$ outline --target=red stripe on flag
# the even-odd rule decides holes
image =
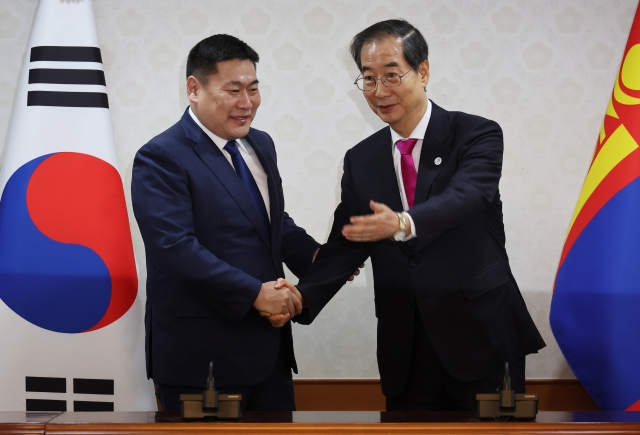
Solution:
[[[560,269],[565,259],[576,240],[592,219],[609,200],[630,183],[640,176],[640,148],[634,151],[623,160],[605,177],[585,203],[575,221],[567,237],[562,253],[558,269]]]
[[[639,400],[632,405],[625,410],[627,411],[640,411],[640,400]]]
[[[605,138],[601,143],[599,139],[596,144],[596,148],[594,154],[591,164],[592,165],[600,151],[604,145],[608,140],[613,132],[622,124],[621,120],[608,115],[605,115],[603,126],[605,133]]]

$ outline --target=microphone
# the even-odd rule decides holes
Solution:
[[[182,416],[184,420],[205,420],[209,419],[232,420],[239,420],[242,416],[242,394],[219,394],[215,389],[215,382],[213,374],[213,360],[209,365],[209,375],[206,382],[206,389],[200,394],[181,394],[180,398],[182,405]]]
[[[509,374],[509,367],[508,362],[505,362],[505,371],[502,388],[499,392],[499,404],[500,408],[515,408],[515,392],[511,388],[511,380]]]
[[[498,394],[487,394],[481,393],[476,395],[478,415],[479,419],[492,419],[498,421],[508,421],[513,419],[520,420],[535,420],[538,409],[538,394],[516,394],[512,387],[511,379],[509,373],[509,364],[505,361],[503,382],[501,387],[496,390]]]
[[[214,384],[215,383],[213,375],[213,361],[211,361],[209,367],[209,375],[207,379],[207,387],[203,394],[203,409],[210,409],[218,407],[218,395],[215,389]]]

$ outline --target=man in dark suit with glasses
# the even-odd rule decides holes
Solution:
[[[502,131],[496,122],[461,112],[448,112],[428,99],[425,91],[429,78],[428,46],[420,31],[404,20],[388,20],[374,24],[354,37],[349,50],[361,73],[355,82],[372,110],[388,125],[345,153],[341,201],[335,212],[332,230],[309,274],[302,278],[298,286],[307,308],[293,320],[309,324],[345,282],[354,268],[370,256],[373,269],[376,316],[378,320],[377,353],[382,389],[387,398],[387,410],[475,410],[475,394],[494,392],[502,383],[505,361],[510,364],[513,389],[522,394],[525,388],[525,356],[546,346],[529,314],[510,269],[507,255],[499,189],[503,149]]]

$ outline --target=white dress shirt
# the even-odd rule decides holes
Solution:
[[[409,137],[405,138],[400,136],[396,131],[391,128],[392,146],[393,158],[402,204],[405,211],[409,208],[403,181],[401,167],[401,154],[395,143],[399,140],[403,140],[412,138],[417,140],[411,154],[415,165],[416,173],[418,172],[420,158],[423,142],[432,111],[432,103],[427,99],[427,109],[422,118]],[[409,214],[404,212],[405,219],[409,220],[411,224],[411,231],[412,235],[401,240],[407,241],[417,237],[417,230],[413,220]]]
[[[268,187],[267,175],[262,166],[255,152],[249,143],[243,139],[236,139],[240,153],[255,180],[265,204],[266,209],[270,221],[270,201]],[[211,139],[214,143],[222,152],[233,168],[231,156],[224,148],[228,141],[219,137],[206,128],[189,107],[189,113],[194,121]]]

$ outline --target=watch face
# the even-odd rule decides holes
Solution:
[[[405,238],[406,234],[406,233],[402,231],[399,231],[394,234],[394,239],[395,241],[399,241]]]

